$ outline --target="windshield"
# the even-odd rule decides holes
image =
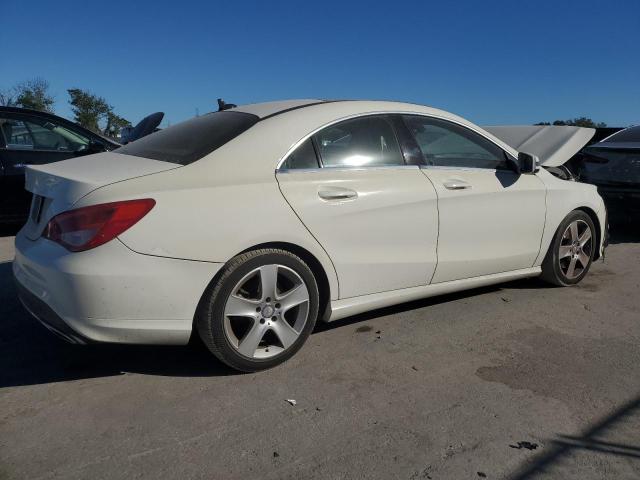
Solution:
[[[620,131],[614,134],[602,142],[604,143],[639,142],[640,142],[640,126],[635,126]]]
[[[233,139],[254,125],[260,119],[256,116],[248,113],[224,111],[207,114],[194,118],[144,137],[117,149],[113,152],[185,165],[195,162]]]

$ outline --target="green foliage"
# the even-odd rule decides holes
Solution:
[[[54,97],[49,92],[49,83],[45,80],[41,78],[35,78],[16,85],[7,89],[0,90],[0,105],[25,108],[52,113],[54,112],[53,106],[55,101]]]
[[[603,122],[595,123],[592,119],[583,116],[574,119],[566,120],[556,120],[552,123],[546,122],[541,122],[534,125],[543,125],[566,126],[573,126],[593,128],[603,128],[607,127],[607,124]]]
[[[124,118],[117,115],[110,110],[107,115],[107,121],[106,126],[104,130],[104,134],[115,138],[120,131],[124,127],[130,127],[131,123]]]
[[[119,116],[113,112],[113,107],[107,103],[105,99],[85,90],[75,88],[68,90],[70,98],[69,102],[71,105],[75,121],[82,126],[98,133],[110,136],[115,137],[122,127],[131,126],[130,122],[124,118]],[[101,123],[105,125],[104,129],[100,128]]]
[[[49,92],[49,84],[45,79],[39,78],[35,78],[17,85],[17,91],[16,106],[41,111],[52,113],[54,112],[53,106],[55,101],[53,96]]]
[[[106,117],[111,109],[104,98],[95,95],[89,92],[76,88],[67,90],[70,97],[69,103],[71,104],[71,108],[74,115],[74,119],[78,124],[95,132],[101,133],[99,122]]]

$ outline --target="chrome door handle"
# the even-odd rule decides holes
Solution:
[[[459,180],[451,180],[444,182],[445,189],[454,190],[470,189],[471,185],[463,181]]]
[[[354,199],[358,197],[358,193],[355,191],[350,189],[339,187],[324,187],[318,191],[318,195],[321,199],[326,200],[345,200]]]

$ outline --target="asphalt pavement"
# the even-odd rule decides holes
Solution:
[[[533,279],[405,304],[318,327],[303,349],[288,363],[267,372],[240,375],[219,364],[200,343],[185,347],[160,347],[97,345],[84,347],[67,345],[50,334],[25,312],[17,301],[11,275],[12,236],[0,237],[0,478],[61,479],[179,478],[234,479],[476,479],[481,478],[640,479],[640,234],[632,225],[627,232],[615,233],[604,262],[595,263],[587,278],[576,288],[554,288]]]

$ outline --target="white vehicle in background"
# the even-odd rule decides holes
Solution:
[[[22,302],[45,326],[73,343],[104,342],[154,344],[185,344],[196,333],[219,359],[237,370],[253,371],[271,367],[288,359],[303,345],[318,319],[329,321],[397,303],[527,277],[541,276],[555,285],[573,285],[585,277],[593,260],[602,256],[606,237],[606,210],[594,186],[559,179],[538,166],[535,155],[520,153],[484,129],[450,113],[417,105],[393,102],[296,100],[243,106],[201,116],[152,134],[114,151],[27,169],[26,188],[34,194],[29,221],[17,235],[14,271]],[[567,141],[550,152],[544,141],[541,155],[570,158],[582,145]]]

